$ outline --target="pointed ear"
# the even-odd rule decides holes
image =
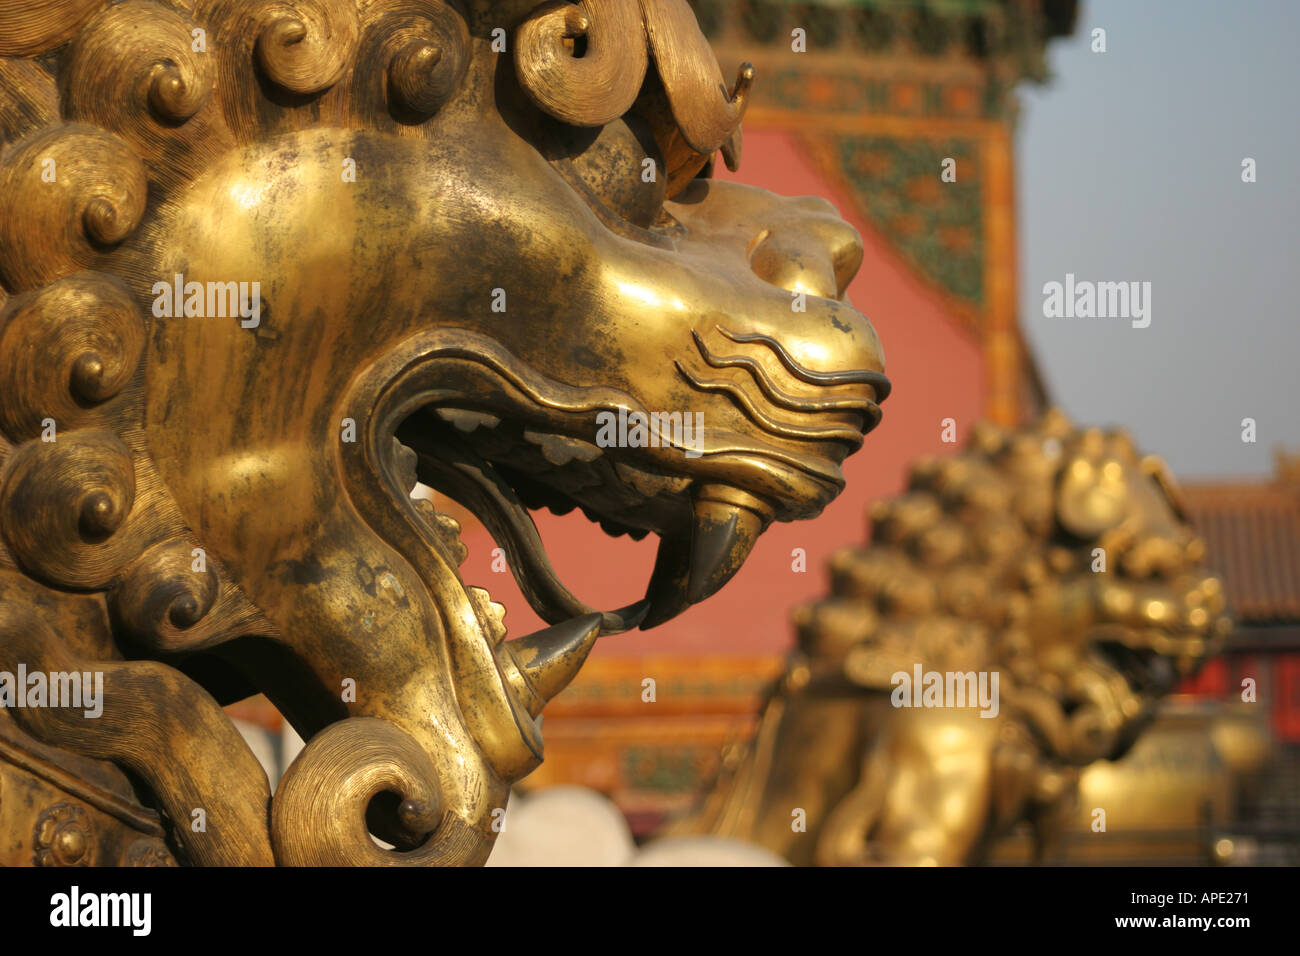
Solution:
[[[1140,467],[1143,473],[1153,479],[1179,521],[1187,523],[1189,519],[1182,492],[1167,465],[1161,457],[1156,455],[1149,455],[1142,458]]]
[[[755,76],[754,66],[747,62],[742,64],[730,94],[710,44],[704,35],[687,0],[640,0],[646,31],[659,76],[667,93],[673,116],[684,140],[695,153],[710,155],[729,143],[748,105],[749,92]],[[738,151],[732,151],[738,160]]]

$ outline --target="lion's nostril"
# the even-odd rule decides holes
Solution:
[[[836,217],[818,216],[802,218],[797,225],[763,230],[752,240],[748,250],[751,267],[756,275],[765,281],[792,292],[803,292],[829,298],[841,298],[862,264],[863,247],[856,229]]]
[[[758,277],[775,286],[794,292],[802,292],[824,297],[837,297],[837,281],[831,260],[825,253],[808,242],[768,233],[753,249],[750,255],[750,266]]]

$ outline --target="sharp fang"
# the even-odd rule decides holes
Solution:
[[[689,534],[664,538],[653,576],[649,596],[654,604],[641,627],[648,628],[663,623],[719,590],[741,568],[773,514],[764,501],[725,485],[705,485],[696,492]]]
[[[531,635],[507,642],[502,646],[509,652],[532,692],[526,701],[530,715],[536,717],[544,704],[566,687],[577,674],[599,635],[603,615],[592,613],[546,628]]]
[[[436,409],[438,416],[451,424],[461,432],[469,433],[482,426],[493,428],[500,424],[500,419],[490,414],[462,409],[440,407]]]
[[[556,434],[532,431],[524,431],[523,436],[525,440],[539,448],[548,462],[558,467],[566,465],[572,461],[590,462],[604,454],[599,447],[578,439]]]
[[[715,501],[696,501],[695,514],[686,600],[693,605],[715,594],[740,568],[751,552],[763,528],[763,518],[742,506]]]

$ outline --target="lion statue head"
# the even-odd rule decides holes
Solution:
[[[710,178],[716,153],[735,168],[752,67],[727,85],[685,0],[122,0],[0,1],[0,669],[103,671],[108,705],[97,722],[49,709],[11,712],[31,738],[120,768],[173,827],[169,844],[182,860],[204,863],[480,863],[511,784],[541,761],[540,708],[576,674],[598,634],[661,623],[716,591],[735,573],[768,523],[814,517],[844,486],[840,465],[876,423],[889,388],[875,331],[844,297],[863,255],[859,238],[822,199],[789,199]],[[569,591],[551,569],[529,510],[577,508],[612,534],[659,535],[659,556],[643,600],[620,610],[595,610]],[[507,641],[502,607],[458,577],[465,551],[455,521],[410,495],[418,480],[462,502],[490,529],[547,630]],[[271,800],[266,778],[219,708],[260,690],[310,742]],[[206,830],[184,826],[203,807]]]
[[[1126,432],[1073,427],[1055,410],[1029,428],[1010,433],[986,422],[976,426],[969,451],[953,458],[922,460],[913,466],[906,494],[871,506],[872,545],[837,553],[831,560],[832,598],[797,613],[801,644],[817,659],[838,661],[848,679],[863,687],[891,690],[903,664],[941,671],[999,667],[1002,696],[1036,724],[1053,754],[1074,764],[1117,755],[1130,743],[1156,699],[1194,671],[1230,630],[1220,581],[1203,570],[1204,543],[1190,528],[1173,479],[1158,456],[1139,456]],[[854,603],[868,605],[868,613],[858,615],[851,635],[832,621]],[[1101,684],[1092,668],[1122,681]]]
[[[1231,627],[1220,582],[1203,569],[1204,544],[1189,526],[1173,480],[1160,458],[1139,456],[1125,432],[1073,427],[1059,411],[1016,431],[980,422],[962,454],[915,463],[905,493],[870,506],[871,544],[839,551],[830,559],[831,594],[795,612],[799,646],[766,707],[760,729],[747,754],[732,753],[728,771],[699,814],[677,827],[680,833],[708,830],[758,841],[799,863],[978,863],[1005,829],[1022,820],[1047,828],[1071,792],[1078,770],[1094,760],[1120,758],[1150,721],[1158,700],[1218,649]],[[805,829],[791,831],[792,807],[806,815]]]

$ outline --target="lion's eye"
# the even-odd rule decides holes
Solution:
[[[583,150],[570,160],[587,186],[609,211],[628,222],[649,229],[659,222],[667,194],[667,174],[662,156],[648,125],[633,114],[604,126]]]

